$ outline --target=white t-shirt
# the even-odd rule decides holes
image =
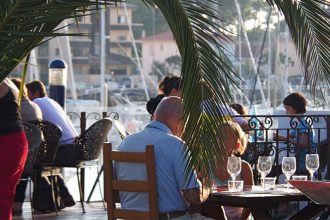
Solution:
[[[37,98],[33,100],[40,108],[42,112],[43,118],[43,120],[49,121],[57,125],[61,128],[62,132],[62,137],[61,135],[60,141],[66,141],[60,144],[70,144],[74,141],[72,139],[77,136],[78,136],[78,134],[71,121],[66,114],[60,105],[54,100],[50,98],[46,97],[41,97],[43,98]]]

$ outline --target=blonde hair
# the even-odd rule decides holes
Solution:
[[[238,154],[241,155],[245,152],[247,145],[247,139],[244,132],[240,126],[236,122],[232,121],[227,121],[223,123],[223,126],[220,133],[224,135],[224,138],[226,138],[230,135],[234,135],[234,138],[240,143],[240,147],[235,150],[234,154]]]

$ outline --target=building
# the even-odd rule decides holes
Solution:
[[[67,21],[68,27],[65,31],[71,33],[84,33],[85,36],[58,37],[44,43],[36,48],[36,57],[40,75],[39,79],[47,84],[48,80],[48,64],[55,58],[62,58],[69,64],[71,58],[75,82],[78,84],[88,84],[96,86],[100,86],[100,76],[101,48],[100,43],[101,39],[100,32],[101,19],[98,10],[98,15],[84,16],[78,24],[74,21]],[[132,14],[137,6],[130,4],[126,4],[127,11],[123,6],[109,6],[105,14],[105,77],[105,81],[114,81],[128,85],[134,85],[134,81],[138,81],[140,75],[134,58],[133,41],[131,31],[135,33],[135,38],[140,38],[142,33],[143,24],[139,23],[134,23]],[[141,44],[136,42],[137,51],[141,51]],[[15,71],[20,72],[21,66]],[[127,80],[132,82],[127,83]]]
[[[165,59],[172,56],[180,56],[180,54],[177,46],[174,40],[173,36],[171,32],[164,32],[152,36],[148,36],[144,37],[139,40],[141,42],[142,46],[142,68],[144,72],[145,73],[149,74],[151,72],[154,61],[161,62],[165,62]],[[162,73],[165,74],[167,73]]]

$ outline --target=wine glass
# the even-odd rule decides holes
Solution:
[[[231,176],[233,181],[235,181],[236,176],[241,172],[241,159],[240,157],[232,156],[230,157],[228,157],[227,166],[227,170],[230,175]]]
[[[314,173],[319,167],[319,158],[318,154],[306,154],[306,163],[305,161],[306,168],[309,172],[311,176],[311,181],[313,181],[313,177]]]
[[[264,180],[267,174],[268,175],[270,172],[272,167],[271,158],[270,156],[259,156],[258,158],[257,165],[257,169],[261,176],[261,184],[263,188],[265,187],[264,184]]]
[[[294,157],[283,157],[282,162],[282,171],[286,178],[287,182],[290,180],[291,176],[295,173],[296,169],[296,158]],[[287,184],[287,188],[289,188],[289,184]]]

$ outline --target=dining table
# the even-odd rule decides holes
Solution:
[[[290,187],[288,190],[284,184],[276,184],[275,189],[269,190],[264,190],[259,186],[244,186],[244,190],[241,192],[229,192],[227,187],[218,187],[212,191],[207,201],[208,204],[218,205],[222,206],[241,207],[248,208],[253,216],[253,219],[257,220],[274,219],[270,212],[272,208],[276,208],[278,204],[283,202],[306,201],[308,202],[307,206],[299,210],[288,219],[310,219],[319,213],[323,210],[329,206],[313,203],[309,198],[299,191]]]

